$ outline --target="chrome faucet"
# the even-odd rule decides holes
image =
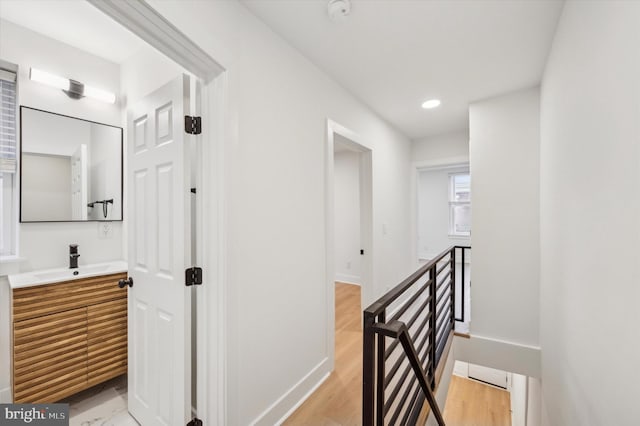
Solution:
[[[78,245],[76,244],[70,244],[69,247],[69,258],[70,264],[69,268],[72,269],[78,268],[78,258],[81,254],[78,254]]]

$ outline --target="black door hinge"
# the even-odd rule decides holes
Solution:
[[[202,122],[201,117],[195,116],[191,116],[185,115],[185,132],[188,134],[192,134],[196,135],[201,134],[202,128]]]
[[[203,426],[203,421],[197,418],[193,418],[190,422],[188,422],[186,426]]]
[[[185,285],[188,286],[197,285],[201,285],[203,281],[202,278],[203,275],[202,268],[198,267],[193,267],[185,270]]]

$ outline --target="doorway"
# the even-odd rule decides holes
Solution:
[[[362,255],[360,198],[360,158],[361,152],[354,150],[343,136],[336,134],[334,141],[334,221],[335,231],[334,235],[335,253],[335,281],[350,285],[360,286],[362,282]]]
[[[327,346],[326,350],[329,369],[332,373],[291,415],[283,424],[290,425],[324,422],[335,423],[337,418],[341,424],[357,424],[360,420],[362,369],[362,306],[368,305],[373,297],[372,243],[372,153],[356,133],[328,119],[327,124],[325,205],[326,235]]]
[[[179,117],[175,129],[187,133],[191,143],[191,158],[195,171],[190,176],[185,173],[183,183],[190,181],[191,185],[176,186],[175,199],[183,210],[183,230],[185,235],[191,234],[191,241],[186,241],[184,254],[178,256],[177,268],[187,285],[183,287],[186,310],[179,314],[189,326],[184,330],[173,331],[192,337],[191,344],[186,346],[179,360],[185,364],[178,368],[193,367],[184,374],[184,381],[175,386],[176,392],[165,391],[172,399],[162,399],[174,405],[175,399],[181,399],[179,422],[226,424],[225,384],[224,378],[226,326],[224,264],[222,249],[225,243],[224,216],[223,148],[222,141],[226,133],[224,117],[227,110],[226,97],[226,70],[205,51],[181,32],[146,2],[105,2],[98,0],[88,0],[96,7],[153,47],[159,53],[194,77],[195,85],[191,85],[190,113]],[[158,423],[160,413],[167,410],[166,404],[160,404],[156,413],[152,413]],[[167,171],[166,176],[173,174],[165,165],[158,165],[156,171]],[[166,104],[155,109],[155,116],[166,110]],[[196,211],[189,215],[189,206]],[[194,304],[191,296],[197,291]],[[160,362],[159,367],[171,364]],[[183,154],[189,156],[188,147]],[[190,218],[194,226],[189,229]],[[129,251],[135,246],[129,243]],[[180,286],[184,281],[178,280]]]
[[[12,12],[12,24],[1,25],[24,36],[4,38],[7,44],[19,39],[21,45],[11,49],[3,49],[3,56],[19,65],[21,73],[22,102],[48,110],[57,110],[69,115],[127,128],[125,114],[129,106],[179,75],[189,74],[202,83],[191,99],[202,104],[203,129],[200,142],[193,157],[199,171],[192,177],[196,184],[170,187],[171,173],[179,168],[165,167],[172,159],[150,168],[174,191],[158,191],[165,205],[194,205],[195,215],[191,218],[198,226],[198,238],[191,247],[196,259],[187,255],[172,267],[171,272],[189,301],[192,292],[199,292],[196,304],[207,309],[186,309],[182,316],[186,325],[193,323],[190,312],[197,318],[198,328],[171,330],[174,334],[197,336],[198,344],[208,350],[197,353],[198,375],[197,389],[190,390],[198,399],[193,401],[187,395],[193,380],[186,379],[183,406],[160,419],[169,424],[184,424],[192,419],[192,407],[197,407],[197,417],[204,421],[224,423],[223,380],[215,380],[221,376],[224,363],[224,291],[219,272],[222,267],[219,254],[224,236],[220,190],[223,186],[221,168],[223,157],[219,152],[225,106],[222,94],[225,89],[224,69],[199,47],[180,32],[145,2],[113,2],[92,1],[53,5],[51,10],[44,10],[48,4],[32,5],[27,2],[18,2],[3,10],[3,20]],[[105,260],[124,258],[134,250],[126,241],[135,237],[135,228],[130,215],[121,222],[111,222],[97,229],[89,224],[72,224],[39,228],[39,242],[43,244],[81,237],[82,246],[87,249],[80,262],[97,263]],[[79,78],[115,93],[116,102],[104,104],[85,99],[71,99],[58,90],[34,88],[28,77],[29,66],[36,64],[65,78]],[[168,145],[166,137],[185,129],[185,120],[178,111],[168,108],[169,102],[155,107],[154,115],[167,124],[154,127],[160,138],[153,143]],[[185,287],[185,269],[197,265],[206,270],[204,284],[215,281],[217,285],[192,287]],[[82,15],[87,27],[101,29],[78,38],[77,15]],[[37,16],[46,16],[58,32],[45,25],[35,25]],[[130,180],[123,183],[125,212],[129,206],[126,193],[135,183]],[[184,221],[173,228],[177,229],[184,225],[179,234],[189,234],[187,207]],[[128,387],[120,382],[115,384],[113,395],[122,396]],[[156,401],[174,403],[176,393],[159,396]],[[182,386],[155,386],[156,395]],[[188,370],[191,351],[185,350],[183,367]],[[128,55],[129,49],[136,49],[144,44],[143,54]],[[164,219],[168,221],[175,217],[163,209]],[[38,52],[28,53],[31,45],[38,45]],[[140,422],[144,424],[160,424],[156,420]],[[164,404],[166,414],[174,405]],[[197,197],[191,193],[188,186],[197,190]],[[206,208],[207,222],[201,219]],[[167,249],[172,244],[156,244]],[[149,352],[162,352],[151,346]],[[124,158],[123,165],[127,169],[128,159]],[[135,287],[139,288],[141,283],[136,278]],[[100,25],[91,25],[93,18]],[[25,44],[26,37],[34,42]]]
[[[453,163],[429,166],[417,167],[415,171],[415,197],[416,202],[414,227],[415,225],[414,248],[413,252],[418,265],[422,265],[435,258],[443,251],[452,246],[471,247],[471,192],[469,163]],[[468,333],[471,313],[471,250],[456,249],[455,304],[455,332]]]
[[[355,132],[331,120],[327,120],[326,170],[326,242],[327,322],[328,342],[327,353],[331,370],[334,370],[336,349],[335,338],[336,304],[336,281],[344,282],[348,285],[360,285],[360,307],[368,305],[373,300],[373,276],[372,253],[373,248],[372,211],[372,152]]]
[[[453,245],[470,245],[470,201],[469,164],[453,164],[451,165],[417,169],[417,246],[418,262],[423,262],[434,258],[444,250]]]

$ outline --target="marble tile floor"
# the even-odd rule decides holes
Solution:
[[[60,402],[69,403],[70,426],[139,426],[134,418],[129,415],[127,408],[127,376],[123,375],[91,388],[74,395]]]

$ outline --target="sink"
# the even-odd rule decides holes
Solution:
[[[95,265],[81,266],[74,269],[63,269],[46,272],[32,273],[32,275],[41,280],[60,279],[72,279],[80,277],[85,277],[90,274],[93,274],[109,270],[109,264],[97,264]]]
[[[9,281],[11,288],[18,288],[79,279],[96,276],[105,275],[127,271],[127,263],[123,261],[113,261],[110,262],[86,265],[82,265],[77,268],[72,269],[66,268],[59,268],[9,275]]]

